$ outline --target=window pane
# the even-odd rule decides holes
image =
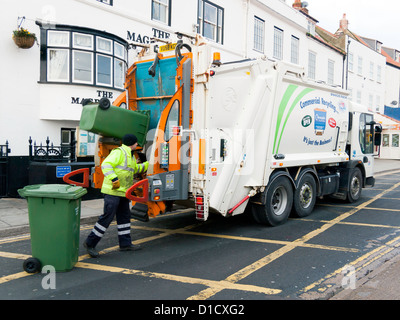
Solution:
[[[73,81],[83,82],[87,82],[92,83],[92,53],[78,51],[74,51],[73,54]]]
[[[378,66],[377,69],[377,82],[381,82],[381,73],[382,69],[381,66]]]
[[[365,120],[365,115],[361,114],[360,117],[359,135],[359,138],[361,149],[364,154],[366,153],[365,138],[365,125],[366,127]]]
[[[392,147],[399,147],[399,134],[393,134],[392,137]]]
[[[199,8],[199,19],[202,19],[203,17],[203,1],[201,0],[199,0],[198,6]]]
[[[274,53],[273,51],[274,58],[281,60],[282,60],[283,56],[283,31],[277,28],[275,28],[274,31]]]
[[[204,36],[207,38],[214,40],[216,40],[216,38],[215,25],[210,24],[206,22],[204,24]]]
[[[366,149],[365,149],[367,154],[372,154],[373,152],[373,127],[370,123],[374,122],[373,121],[373,116],[369,114],[367,114],[365,115],[366,121]]]
[[[170,0],[153,0],[152,5],[152,11],[153,9],[152,15],[154,20],[157,20],[166,23],[168,23],[168,1]]]
[[[102,51],[108,53],[112,53],[112,41],[110,40],[105,39],[97,37],[97,49],[98,51]]]
[[[360,116],[359,137],[360,144],[362,152],[365,154],[369,154],[373,153],[373,140],[372,129],[372,125],[368,124],[369,123],[373,120],[373,116],[368,114],[361,114]]]
[[[97,1],[110,5],[112,5],[112,0],[97,0]]]
[[[205,21],[214,22],[212,23],[216,24],[217,18],[217,8],[212,6],[207,3],[205,3],[204,12],[204,17]]]
[[[328,60],[328,84],[333,85],[334,83],[334,61],[330,60]]]
[[[223,32],[224,14],[224,10],[213,4],[209,2],[205,2],[201,0],[199,0],[198,5],[198,26],[199,24],[198,32],[207,38],[213,40],[218,43],[223,43]]]
[[[309,58],[308,73],[308,77],[315,80],[316,76],[316,57],[315,53],[311,52],[309,52]]]
[[[48,49],[48,81],[69,81],[68,73],[69,69],[69,51],[64,49]]]
[[[123,88],[124,87],[125,75],[125,66],[124,62],[118,59],[114,59],[114,86],[119,88]]]
[[[348,55],[349,71],[353,71],[354,67],[354,64],[353,60],[354,58],[353,53],[349,53]]]
[[[221,27],[222,27],[223,19],[223,11],[220,9],[218,9],[218,26]]]
[[[69,32],[55,31],[50,31],[49,29],[48,34],[47,45],[50,46],[57,46],[68,47],[69,45]]]
[[[363,71],[363,58],[359,56],[358,59],[358,74],[361,75],[362,75]]]
[[[93,38],[91,35],[87,35],[75,33],[73,35],[73,46],[75,47],[87,49],[93,49]]]
[[[70,142],[70,130],[65,130],[61,129],[61,144],[69,144]]]
[[[217,40],[216,36],[217,18],[217,8],[208,4],[209,3],[205,3],[204,10],[204,36],[215,41]]]
[[[172,107],[171,108],[169,113],[164,135],[164,139],[165,141],[169,141],[173,135],[173,128],[179,126],[179,100],[175,100]]]
[[[109,57],[101,55],[97,55],[97,82],[100,84],[111,85],[111,57]]]
[[[123,59],[125,59],[125,50],[124,46],[116,42],[114,44],[114,52],[115,56],[119,57]]]
[[[261,20],[256,17],[255,16],[254,23],[254,49],[260,52],[264,52],[264,21]]]
[[[374,63],[372,62],[370,62],[370,79],[374,79]]]
[[[382,146],[385,147],[389,147],[389,134],[383,134]]]
[[[299,39],[293,36],[292,35],[291,42],[291,62],[295,64],[298,64],[299,62]]]

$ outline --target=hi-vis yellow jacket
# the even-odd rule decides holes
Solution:
[[[106,194],[124,197],[126,192],[133,184],[133,178],[134,174],[143,172],[147,171],[149,163],[137,164],[135,157],[131,155],[131,150],[127,145],[122,145],[122,146],[113,150],[109,155],[103,162],[101,168],[105,178],[104,179],[102,187],[101,192]],[[112,191],[112,181],[116,178],[118,178],[120,182],[120,188]]]

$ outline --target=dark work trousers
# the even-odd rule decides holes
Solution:
[[[118,234],[119,243],[120,247],[126,247],[131,245],[131,238],[130,231],[131,227],[130,216],[129,200],[127,198],[116,196],[106,194],[104,200],[104,213],[99,218],[97,222],[86,240],[87,247],[95,247],[101,239],[105,233],[105,232],[113,220],[116,215]]]

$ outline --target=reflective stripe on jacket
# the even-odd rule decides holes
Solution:
[[[131,150],[127,145],[122,145],[122,146],[113,150],[109,155],[103,162],[101,168],[104,175],[104,179],[102,187],[101,192],[106,194],[124,197],[127,190],[132,186],[133,182],[133,178],[134,174],[138,173],[142,173],[146,171],[148,167],[148,162],[141,164],[137,164],[135,157],[131,155]],[[112,181],[116,178],[118,178],[120,183],[120,188],[112,191]]]

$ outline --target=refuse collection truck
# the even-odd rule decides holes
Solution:
[[[146,176],[139,177],[125,195],[133,201],[132,214],[145,220],[150,216],[154,217],[170,209],[173,203],[195,208],[195,218],[205,221],[213,211],[227,217],[251,211],[256,221],[274,226],[284,223],[291,212],[298,217],[305,217],[311,213],[318,197],[330,196],[354,202],[358,200],[364,187],[375,185],[373,176],[375,129],[372,112],[348,99],[348,92],[339,88],[308,80],[302,67],[281,61],[272,61],[265,57],[223,63],[219,54],[200,35],[183,35],[176,43],[153,43],[143,48],[137,60],[127,71],[125,86],[126,90],[113,104],[148,117],[141,129],[147,139],[140,145],[150,164]],[[102,183],[101,162],[121,141],[113,137],[100,137],[98,165],[92,176],[93,184],[100,188]],[[91,106],[102,110],[106,117],[111,108],[107,103]],[[109,123],[111,127],[118,128],[118,123]],[[124,127],[122,135],[130,132]],[[132,123],[132,131],[138,126]]]

